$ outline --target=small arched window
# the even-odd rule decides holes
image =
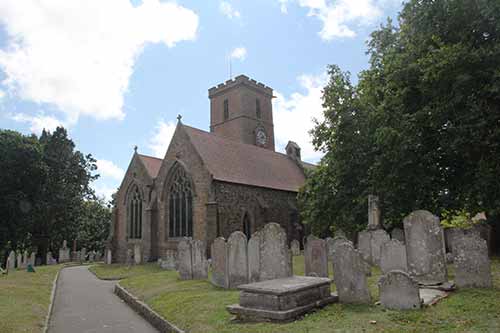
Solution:
[[[193,193],[191,183],[183,167],[177,167],[173,176],[169,190],[169,237],[193,237]]]
[[[139,189],[137,185],[133,185],[129,194],[129,199],[127,205],[127,232],[128,238],[135,239],[140,239],[142,236],[142,197]]]
[[[251,224],[251,220],[248,213],[245,213],[243,220],[243,230],[244,234],[248,237],[246,238],[249,239],[251,238],[252,231]]]
[[[223,103],[225,104],[223,104],[224,116],[224,120],[228,120],[229,116],[229,110],[228,99],[225,99]]]
[[[260,100],[258,99],[256,99],[256,116],[259,120],[261,117],[261,109]]]

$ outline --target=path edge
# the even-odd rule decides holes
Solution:
[[[43,333],[47,333],[49,328],[50,318],[52,314],[54,306],[55,294],[56,294],[57,284],[59,279],[60,273],[65,267],[63,266],[57,273],[53,281],[53,283],[50,300],[49,308],[46,317],[44,326]]]
[[[154,327],[161,332],[186,333],[165,319],[151,308],[128,291],[118,283],[115,286],[114,293],[136,312],[140,315]]]

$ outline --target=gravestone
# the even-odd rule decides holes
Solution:
[[[214,240],[211,246],[212,264],[212,268],[211,281],[213,285],[226,289],[229,288],[228,274],[227,251],[227,245],[225,240],[223,237],[219,237]]]
[[[407,263],[406,248],[404,244],[398,240],[394,239],[386,242],[381,246],[381,254],[380,267],[383,274],[387,274],[389,271],[396,270],[407,272]]]
[[[23,265],[22,255],[21,253],[17,253],[17,259],[16,257],[17,261],[17,269],[21,269],[24,268]]]
[[[23,254],[23,259],[22,268],[26,268],[29,262],[29,257],[28,252],[26,249]]]
[[[265,225],[261,232],[260,251],[260,281],[262,281],[287,277],[292,275],[290,255],[287,244],[287,236],[285,231],[279,224],[271,222]]]
[[[379,266],[380,266],[380,258],[381,254],[380,253],[382,244],[383,244],[391,239],[390,238],[388,234],[385,230],[381,229],[378,230],[370,231],[371,235],[371,252],[372,264]]]
[[[408,273],[421,284],[428,285],[439,284],[447,281],[446,261],[445,257],[443,231],[440,225],[439,218],[427,211],[420,210],[410,213],[404,220],[404,231],[406,239],[406,246],[408,269]]]
[[[192,279],[199,280],[208,279],[208,263],[206,255],[206,249],[205,242],[201,240],[190,240],[191,249],[192,257],[191,264],[192,262]]]
[[[35,267],[36,261],[36,253],[34,252],[32,252],[28,259],[28,261],[27,265],[31,264],[31,266]]]
[[[93,263],[95,261],[95,257],[96,255],[95,251],[91,251],[90,253],[89,251],[89,262]]]
[[[134,244],[134,252],[133,257],[134,255],[134,264],[139,265],[142,263],[142,256],[141,245],[139,244]]]
[[[467,287],[490,288],[492,287],[492,283],[490,263],[488,255],[488,249],[487,242],[476,234],[470,233],[472,234],[464,234],[461,238],[456,240],[454,244],[454,249],[455,253],[454,257],[455,273],[455,282],[458,287]]]
[[[53,256],[51,251],[47,252],[46,257],[46,264],[49,265],[53,265],[57,264],[57,262]]]
[[[79,259],[80,257],[80,262],[84,262],[87,261],[87,249],[85,247],[80,250]]]
[[[394,239],[398,240],[403,243],[405,243],[405,239],[404,232],[402,229],[398,228],[394,228],[391,233],[391,238]]]
[[[193,278],[192,263],[192,253],[191,245],[188,239],[183,239],[178,243],[177,250],[177,269],[180,276],[180,279],[185,280],[189,280]]]
[[[166,250],[164,258],[158,259],[160,267],[161,268],[167,270],[175,270],[176,268],[176,256],[175,251],[171,250]]]
[[[394,270],[387,273],[381,277],[378,283],[381,304],[386,308],[398,310],[419,309],[422,302],[420,298],[419,285],[415,279],[411,278],[409,274],[405,272],[397,270]]]
[[[371,264],[372,262],[371,237],[371,233],[368,231],[362,231],[358,233],[358,242],[357,247],[363,258],[366,262]]]
[[[291,250],[293,256],[299,256],[300,254],[300,244],[298,240],[295,239],[291,241],[290,251]]]
[[[345,242],[336,242],[334,246],[333,268],[334,274],[334,279],[340,303],[370,303],[371,299],[367,284],[366,271],[366,264],[361,255],[352,245],[351,243],[343,241]]]
[[[109,247],[107,250],[106,248],[106,253],[105,264],[109,264],[108,265],[112,264],[112,251]]]
[[[247,238],[245,234],[240,231],[234,231],[227,240],[228,263],[229,288],[234,288],[242,284],[248,283],[248,263],[247,242]]]
[[[379,197],[374,195],[368,195],[368,224],[367,229],[370,230],[376,230],[381,228],[382,227],[381,222],[381,212],[379,206]]]
[[[260,279],[260,254],[261,232],[259,231],[253,234],[251,238],[248,242],[248,267],[249,281],[250,283],[254,282],[258,282]]]
[[[316,238],[310,234],[307,241],[304,253],[305,267],[305,275],[308,276],[324,277],[328,277],[328,257],[327,248],[325,240]]]
[[[70,250],[67,246],[67,241],[65,240],[64,239],[62,248],[59,249],[59,263],[69,262],[70,260]]]
[[[327,250],[328,258],[330,261],[333,257],[334,243],[334,239],[330,237],[328,237],[325,239]]]
[[[133,265],[134,260],[133,256],[133,250],[130,248],[128,248],[126,252],[126,258],[125,263],[128,267],[129,266]]]
[[[10,251],[9,257],[9,263],[7,267],[8,270],[14,270],[16,265],[16,253],[14,251]]]

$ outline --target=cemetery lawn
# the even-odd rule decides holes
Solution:
[[[397,311],[385,310],[379,305],[356,305],[334,304],[307,315],[301,320],[286,324],[264,323],[239,323],[231,320],[232,316],[226,311],[225,306],[238,303],[239,291],[228,291],[212,286],[209,281],[180,281],[176,271],[155,271],[146,265],[136,269],[151,272],[143,274],[137,274],[120,282],[120,284],[144,301],[165,318],[180,328],[190,332],[307,332],[399,332],[403,331],[418,332],[500,332],[500,257],[492,259],[492,271],[494,283],[494,289],[478,289],[458,290],[437,304],[417,311]],[[374,299],[378,300],[377,282],[381,272],[375,268],[369,280],[371,294]],[[294,258],[294,274],[304,275],[304,258],[300,256]],[[449,266],[450,279],[453,279],[453,267]],[[114,265],[110,269],[122,270],[119,265]]]
[[[35,267],[36,273],[29,273],[24,270],[18,270],[10,271],[8,275],[0,275],[0,332],[4,333],[17,332],[42,332],[48,311],[54,278],[63,265],[52,265]]]

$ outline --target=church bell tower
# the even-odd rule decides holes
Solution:
[[[210,109],[211,114],[210,131],[215,134],[233,140],[248,144],[251,144],[274,151],[275,150],[272,107],[273,90],[261,83],[250,79],[244,75],[239,75],[233,80],[229,80],[224,83],[209,89]]]

